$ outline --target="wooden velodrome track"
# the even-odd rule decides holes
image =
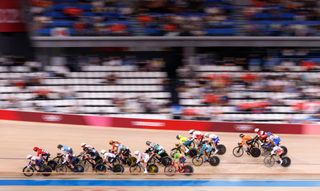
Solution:
[[[128,146],[133,151],[146,149],[145,141],[148,140],[161,144],[168,150],[172,148],[176,142],[175,136],[180,133],[186,135],[187,132],[152,130],[145,130],[122,128],[116,128],[96,127],[65,125],[37,123],[6,121],[0,121],[0,178],[25,178],[21,172],[22,168],[27,164],[26,155],[33,153],[32,148],[38,146],[46,148],[54,155],[57,151],[56,145],[60,143],[72,146],[76,154],[80,152],[80,143],[85,142],[95,146],[99,150],[109,148],[108,141],[112,139],[117,140]],[[289,168],[285,168],[278,166],[272,168],[268,168],[263,165],[263,158],[252,158],[246,155],[240,158],[235,158],[232,154],[232,150],[236,145],[239,140],[238,134],[232,133],[215,133],[220,135],[221,143],[225,144],[227,148],[227,154],[220,156],[221,162],[218,167],[212,167],[206,164],[200,167],[195,167],[195,174],[190,177],[179,175],[172,177],[178,179],[264,179],[313,179],[320,180],[320,136],[300,135],[281,135],[282,142],[289,150],[288,155],[292,160],[292,164]],[[97,175],[91,174],[76,176],[60,176],[54,175],[49,178],[80,178],[103,179],[109,178],[114,179],[159,179],[168,177],[162,174],[156,175],[144,175],[134,176],[129,174],[117,175]],[[70,187],[67,190],[93,190],[88,188],[74,188]],[[0,190],[15,190],[14,187],[0,187]],[[107,190],[129,190],[134,189],[126,187],[125,189],[111,188]],[[41,188],[35,188],[29,187],[24,190],[41,190]],[[153,187],[147,190],[160,190],[160,188]],[[318,188],[308,188],[308,190],[320,190],[319,186]],[[56,186],[54,190],[65,190]],[[40,175],[32,178],[43,179]],[[201,190],[206,190],[205,186],[198,189]],[[274,188],[266,188],[263,190],[273,190]],[[223,190],[231,190],[231,188],[223,188]],[[244,188],[248,191],[252,188]],[[104,190],[104,188],[95,190]],[[47,190],[52,188],[46,187]],[[164,171],[160,168],[160,172]]]

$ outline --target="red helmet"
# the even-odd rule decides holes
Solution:
[[[34,147],[33,150],[34,151],[38,151],[40,149],[38,147]]]

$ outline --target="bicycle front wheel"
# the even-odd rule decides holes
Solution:
[[[141,166],[137,165],[133,165],[135,166],[130,166],[129,168],[129,172],[133,174],[137,174],[141,173],[142,169]]]
[[[203,163],[203,157],[197,157],[197,156],[193,158],[192,161],[193,165],[197,166],[201,166]]]
[[[265,166],[270,168],[270,167],[274,166],[275,162],[275,158],[272,156],[270,155],[264,158],[264,162]]]
[[[164,169],[164,173],[169,176],[173,176],[176,172],[176,168],[172,165],[168,165],[170,166],[166,166]]]
[[[233,151],[233,155],[236,157],[241,157],[244,153],[243,147],[238,146],[234,148]]]

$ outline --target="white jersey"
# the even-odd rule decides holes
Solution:
[[[35,161],[42,160],[41,157],[36,156],[32,156],[31,161]]]
[[[139,155],[137,157],[137,162],[143,161],[141,162],[147,163],[148,162],[150,157],[149,154],[145,153],[139,153]]]
[[[192,135],[193,140],[194,139],[200,136],[201,136],[205,135],[200,131],[194,131]]]
[[[273,148],[271,152],[271,155],[276,154],[277,155],[281,155],[283,153],[283,149],[281,147],[277,146],[273,147]]]
[[[105,159],[114,158],[117,156],[115,154],[108,152],[107,152],[103,154],[103,158]]]

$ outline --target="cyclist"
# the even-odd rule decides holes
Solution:
[[[135,151],[134,154],[135,155],[137,159],[136,164],[140,163],[140,164],[142,163],[144,169],[144,173],[147,173],[147,164],[150,158],[149,154],[140,152],[141,151]]]
[[[65,145],[59,144],[58,143],[57,147],[62,153],[64,155],[64,159],[63,163],[67,163],[66,162],[71,166],[72,169],[74,167],[72,163],[73,155],[73,149],[70,147]]]
[[[101,150],[100,152],[102,156],[104,163],[110,167],[108,168],[112,168],[114,166],[112,165],[115,159],[116,159],[116,155],[109,150],[109,152],[108,152],[105,150]]]
[[[177,135],[176,138],[177,139],[179,140],[179,145],[183,145],[183,147],[181,147],[185,153],[188,153],[189,149],[189,147],[190,147],[193,140],[193,138],[188,138],[181,135]]]
[[[98,151],[92,146],[88,144],[84,143],[80,143],[82,144],[80,145],[86,155],[86,159],[87,158],[89,159],[91,163],[96,164],[96,161],[95,160],[99,155]]]
[[[254,130],[255,134],[256,132],[259,139],[261,142],[262,143],[264,143],[266,140],[268,136],[267,132],[264,131],[259,129],[260,128],[255,128]]]
[[[181,168],[182,167],[183,167],[186,161],[186,157],[180,153],[178,152],[176,152],[173,157],[175,168],[179,170],[180,172]]]
[[[282,155],[284,151],[280,146],[274,146],[271,152],[271,155],[275,155],[279,157],[279,160],[276,162],[279,163],[281,165],[283,161],[281,155],[282,157]]]
[[[33,148],[33,152],[34,151],[38,154],[35,156],[41,157],[43,160],[48,161],[49,157],[50,157],[50,153],[46,150],[40,148],[36,146]]]
[[[206,133],[205,132],[204,137],[208,139],[209,140],[207,140],[209,144],[215,148],[215,155],[218,151],[217,146],[220,140],[220,139],[217,135],[213,134]]]
[[[118,141],[111,140],[110,139],[109,144],[112,146],[111,151],[112,152],[117,155],[119,155],[123,162],[126,160],[123,160],[127,157],[130,152],[129,148],[125,146]]]
[[[27,157],[25,157],[31,161],[31,165],[32,164],[40,168],[44,165],[44,160],[40,157],[39,156],[27,155]]]
[[[199,158],[202,154],[203,155],[207,157],[205,160],[207,160],[209,157],[210,152],[213,150],[212,146],[207,142],[209,141],[203,141],[199,152],[197,155]]]
[[[241,142],[237,143],[241,146],[246,146],[246,152],[247,152],[251,151],[249,150],[249,146],[251,146],[251,143],[250,142],[254,139],[249,135],[240,134],[239,137],[242,139]]]
[[[162,146],[158,144],[150,142],[151,141],[146,141],[146,145],[148,145],[151,150],[152,152],[153,150],[153,153],[160,156],[160,157],[164,157],[166,154],[166,152]]]
[[[201,143],[202,139],[203,141],[204,135],[201,131],[197,131],[192,129],[190,131],[189,129],[189,134],[193,136],[191,137],[196,140],[200,143]]]

